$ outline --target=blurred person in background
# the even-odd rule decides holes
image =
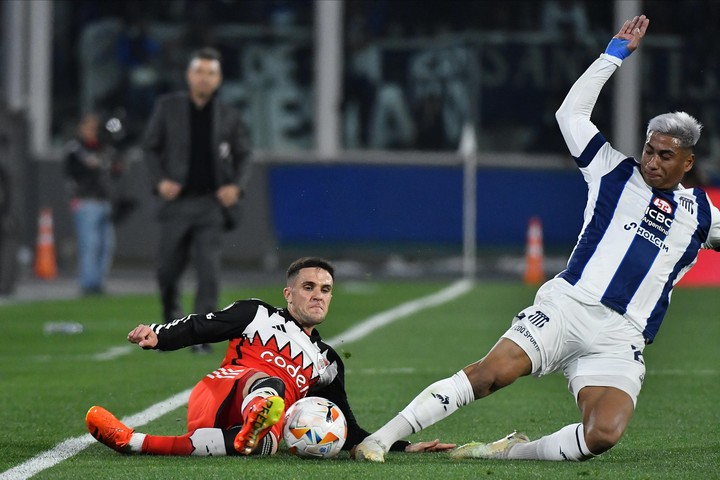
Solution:
[[[76,137],[66,144],[65,163],[65,173],[69,180],[71,195],[70,207],[74,218],[77,244],[78,272],[78,282],[82,293],[86,295],[102,294],[105,290],[105,281],[113,259],[115,236],[112,214],[113,181],[118,179],[122,174],[124,169],[123,163],[119,160],[114,148],[104,142],[101,136],[100,116],[95,113],[86,113],[78,124]]]
[[[585,41],[590,37],[590,29],[587,10],[583,1],[577,0],[543,0],[540,14],[540,18],[542,29],[547,34],[578,42]]]
[[[213,48],[205,48],[192,54],[186,70],[188,89],[162,96],[156,102],[143,139],[144,158],[150,174],[151,184],[160,200],[159,217],[161,231],[158,258],[157,278],[161,297],[163,321],[168,322],[183,316],[179,296],[179,281],[191,258],[198,276],[194,312],[201,315],[216,311],[218,304],[222,233],[236,227],[239,220],[239,201],[245,190],[250,170],[250,150],[248,133],[238,110],[218,100],[216,93],[222,82],[220,54]],[[194,352],[205,353],[212,351],[208,343],[193,346]]]
[[[591,115],[604,84],[638,46],[650,22],[644,15],[626,21],[602,53],[573,85],[556,114],[561,133],[589,188],[584,223],[566,269],[538,289],[534,304],[518,313],[505,333],[482,359],[427,387],[395,417],[357,446],[355,458],[383,463],[387,445],[438,422],[464,406],[485,397],[527,375],[542,376],[562,370],[579,411],[580,419],[536,440],[515,432],[493,443],[470,442],[450,452],[452,458],[570,461],[585,461],[612,449],[624,434],[633,415],[646,373],[643,350],[653,342],[667,313],[673,287],[696,262],[700,248],[720,251],[720,213],[703,190],[680,184],[696,163],[694,150],[703,126],[692,116],[682,111],[658,115],[648,122],[644,147],[639,161],[614,149],[591,120]]]
[[[121,89],[124,93],[122,103],[125,108],[130,119],[130,125],[140,124],[149,116],[155,99],[161,88],[159,70],[160,52],[161,46],[151,33],[147,20],[141,16],[135,15],[127,19],[117,41],[117,58],[123,73],[123,85]]]

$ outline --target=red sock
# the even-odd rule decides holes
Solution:
[[[163,455],[190,456],[194,448],[190,439],[191,433],[180,436],[164,436],[146,435],[141,448],[142,452],[146,454]]]

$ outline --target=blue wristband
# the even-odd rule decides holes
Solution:
[[[606,53],[622,60],[630,56],[631,52],[629,48],[627,48],[628,43],[630,43],[630,40],[623,40],[619,38],[613,38],[610,42],[605,50],[605,54]]]
[[[629,56],[632,52],[628,48],[629,40],[620,39],[616,38],[612,38],[607,47],[605,51],[606,54],[613,56],[622,60]]]

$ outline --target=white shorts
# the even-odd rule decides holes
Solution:
[[[539,376],[562,370],[569,383],[569,388],[577,400],[578,393],[584,386],[611,386],[626,392],[636,404],[645,374],[645,367],[642,354],[645,344],[644,337],[628,320],[618,313],[600,304],[586,304],[567,295],[574,288],[563,279],[553,279],[543,285],[537,293],[534,305],[523,310],[514,319],[512,325],[503,336],[520,346],[532,361],[532,375]]]

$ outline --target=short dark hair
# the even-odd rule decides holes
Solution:
[[[287,270],[287,279],[289,280],[298,274],[299,270],[306,268],[311,268],[313,267],[320,268],[328,272],[334,280],[334,267],[329,261],[319,257],[302,257],[292,262]]]
[[[208,60],[216,60],[221,63],[222,59],[222,55],[217,49],[210,47],[206,47],[193,51],[189,59],[188,64],[197,59]]]

